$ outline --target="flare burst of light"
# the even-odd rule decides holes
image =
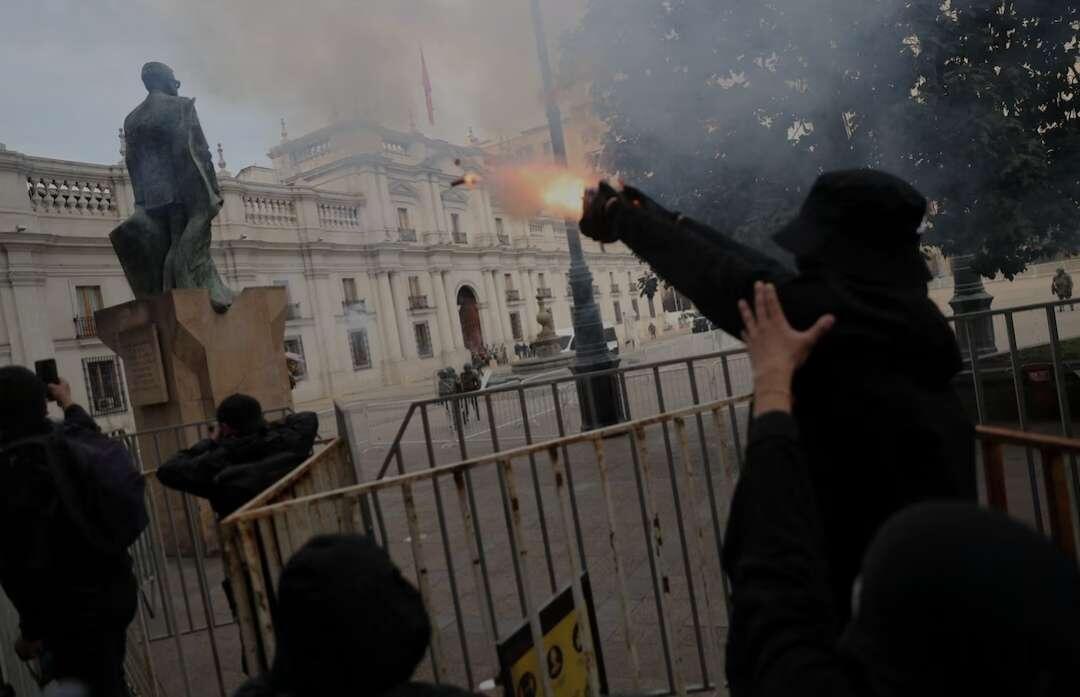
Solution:
[[[542,191],[542,199],[544,207],[552,212],[564,217],[577,217],[582,211],[582,201],[587,185],[584,178],[571,172],[564,172],[555,176]]]
[[[451,188],[459,186],[464,186],[470,188],[474,187],[481,182],[481,178],[479,174],[468,172],[451,183]]]

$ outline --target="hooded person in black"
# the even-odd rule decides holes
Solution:
[[[265,420],[260,403],[249,395],[235,394],[224,399],[217,409],[218,426],[211,437],[177,453],[158,469],[157,477],[164,486],[208,499],[217,516],[224,518],[302,463],[311,455],[318,428],[318,416],[311,412],[293,414],[269,425]]]
[[[346,697],[350,695],[409,697],[457,697],[467,694],[457,689],[409,682],[429,646],[431,625],[419,592],[402,575],[387,553],[369,538],[351,535],[324,535],[313,538],[288,561],[280,577],[274,617],[276,652],[270,673],[247,682],[233,697]]]
[[[1080,576],[1076,564],[1030,528],[1001,514],[963,503],[940,502],[916,504],[889,519],[876,534],[864,558],[852,598],[853,617],[846,627],[837,629],[837,609],[830,595],[820,502],[816,499],[799,442],[800,432],[791,415],[791,377],[835,319],[828,316],[803,333],[789,327],[772,288],[762,284],[757,293],[756,311],[748,316],[748,345],[755,372],[755,404],[746,460],[731,506],[723,563],[732,587],[733,621],[741,627],[742,693],[763,697],[802,695],[837,697],[928,697],[966,695],[985,697],[1051,697],[1080,694]]]
[[[20,635],[15,651],[25,660],[40,658],[42,679],[75,683],[91,697],[121,697],[128,694],[123,671],[127,628],[136,613],[137,585],[128,548],[147,526],[143,480],[124,445],[104,435],[92,417],[72,400],[70,385],[64,380],[48,385],[23,366],[0,367],[0,585],[18,612]],[[47,399],[54,401],[64,410],[63,423],[52,423],[47,416]]]
[[[824,173],[813,186],[798,217],[776,235],[778,244],[795,255],[798,271],[793,272],[775,260],[689,218],[666,210],[629,186],[619,193],[606,184],[586,196],[581,232],[601,242],[622,241],[724,331],[738,337],[744,329],[736,301],[752,297],[755,281],[773,282],[794,327],[804,330],[828,312],[839,321],[794,378],[795,413],[817,498],[821,503],[827,553],[840,622],[846,619],[846,602],[860,561],[873,534],[888,517],[906,505],[927,499],[952,498],[975,500],[973,428],[949,382],[961,368],[961,356],[950,327],[926,291],[930,275],[920,251],[918,230],[927,210],[927,200],[903,180],[871,169]]]

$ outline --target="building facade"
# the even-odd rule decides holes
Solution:
[[[479,346],[505,346],[512,357],[514,343],[535,338],[538,301],[550,305],[558,328],[571,328],[571,300],[566,279],[569,262],[563,221],[548,216],[527,220],[507,216],[486,189],[450,187],[465,171],[483,171],[485,151],[354,121],[283,141],[269,152],[273,167],[247,167],[233,176],[218,162],[224,205],[213,226],[214,256],[224,279],[232,287],[285,285],[289,296],[286,349],[306,359],[293,398],[299,407],[322,409],[334,398],[349,400],[383,387],[429,379],[442,366],[461,366]],[[82,401],[110,428],[132,427],[120,361],[96,338],[92,312],[133,298],[108,240],[108,233],[133,210],[131,189],[123,164],[99,165],[35,157],[0,149],[0,364],[17,363],[31,366],[37,359],[54,358]],[[662,311],[637,298],[634,284],[645,268],[623,245],[600,245],[584,241],[605,323],[614,325],[621,341],[649,339],[649,324],[663,334]]]

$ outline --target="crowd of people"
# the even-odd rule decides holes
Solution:
[[[952,331],[926,291],[929,274],[918,244],[927,201],[909,184],[882,172],[859,170],[825,173],[813,186],[799,215],[774,238],[794,259],[794,269],[653,201],[637,189],[601,185],[586,196],[581,231],[601,243],[624,242],[724,331],[743,337],[753,366],[755,391],[745,463],[732,501],[721,563],[730,581],[732,607],[725,668],[732,696],[1080,695],[1080,574],[1075,563],[1027,526],[977,505],[974,430],[950,384],[963,364]],[[122,668],[124,630],[134,613],[135,585],[126,548],[146,525],[142,481],[124,450],[103,436],[63,382],[48,386],[24,367],[0,368],[0,524],[0,583],[19,612],[23,635],[16,649],[58,681],[79,681],[91,697],[126,695]],[[276,650],[271,669],[241,687],[238,697],[463,694],[458,689],[411,682],[428,647],[431,621],[418,593],[381,548],[365,537],[336,535],[313,538],[288,561],[280,577],[274,615]],[[314,414],[300,414],[268,425],[256,400],[238,394],[221,403],[213,437],[177,454],[157,471],[160,483],[207,499],[219,516],[231,513],[309,455],[318,425]],[[447,390],[463,391],[472,366],[460,377],[441,371]],[[64,408],[64,423],[52,424],[46,416],[47,398]]]

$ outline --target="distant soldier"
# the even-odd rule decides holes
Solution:
[[[1073,289],[1073,282],[1071,276],[1062,268],[1058,268],[1051,284],[1051,291],[1060,301],[1071,300]],[[1058,311],[1063,311],[1064,305],[1058,307]],[[1069,303],[1070,311],[1073,311],[1073,304]]]

